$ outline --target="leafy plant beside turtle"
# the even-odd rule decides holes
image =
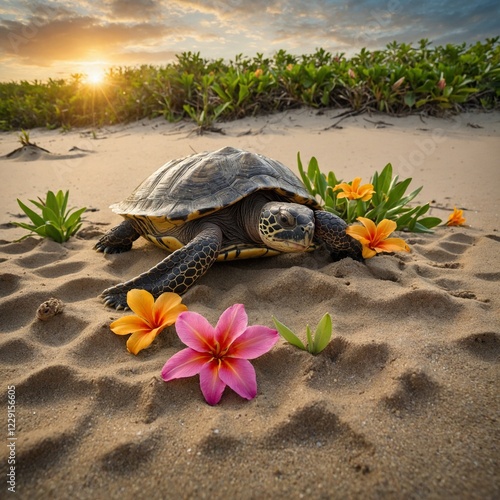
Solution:
[[[14,224],[30,231],[30,234],[24,236],[21,240],[35,233],[45,238],[49,238],[59,243],[63,243],[76,233],[81,226],[81,215],[86,211],[86,207],[78,209],[67,209],[69,190],[64,193],[61,189],[55,194],[50,189],[47,193],[45,201],[39,198],[39,201],[29,200],[36,207],[42,212],[38,214],[17,198],[17,201],[22,210],[31,220],[32,224],[14,222]]]
[[[380,173],[376,171],[369,184],[361,185],[361,178],[356,178],[349,183],[341,182],[332,171],[326,175],[320,170],[316,157],[311,157],[306,171],[298,154],[298,168],[303,182],[307,190],[314,196],[320,196],[324,209],[342,218],[348,223],[352,223],[359,217],[364,217],[378,223],[385,219],[396,221],[396,229],[414,232],[432,232],[432,229],[443,221],[436,217],[425,216],[430,207],[429,203],[421,206],[409,207],[408,204],[420,193],[422,186],[407,194],[406,191],[412,179],[399,180],[399,176],[393,176],[392,164],[388,163]]]

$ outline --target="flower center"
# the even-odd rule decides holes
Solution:
[[[221,349],[221,345],[216,341],[214,346],[211,352],[214,358],[219,359],[223,358],[227,353],[230,347],[222,348]]]

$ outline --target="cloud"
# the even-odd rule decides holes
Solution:
[[[43,66],[101,59],[113,64],[135,64],[154,62],[166,55],[187,51],[200,52],[203,57],[232,59],[238,52],[252,57],[257,51],[270,55],[278,48],[297,54],[309,53],[320,47],[332,52],[342,51],[351,55],[363,47],[377,49],[394,40],[408,43],[427,38],[438,44],[472,42],[500,34],[500,5],[497,0],[452,0],[415,2],[410,0],[202,0],[52,0],[9,2],[0,15],[0,70],[4,78],[9,65]]]
[[[0,25],[0,50],[7,56],[16,56],[28,64],[44,64],[52,61],[84,59],[93,54],[104,53],[114,49],[118,46],[135,42],[142,44],[154,40],[159,40],[171,31],[167,26],[144,23],[130,25],[122,24],[104,24],[92,17],[66,17],[68,18],[39,22],[32,20],[26,24],[14,21],[4,22]]]
[[[135,21],[133,22],[150,20],[161,15],[162,9],[161,2],[154,0],[112,0],[109,5],[112,18],[122,20]]]

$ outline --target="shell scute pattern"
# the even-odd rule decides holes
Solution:
[[[256,154],[227,147],[214,152],[196,154],[183,159],[171,161],[159,169],[136,188],[130,196],[121,202],[111,206],[114,212],[133,219],[151,220],[156,228],[167,229],[182,222],[199,218],[233,204],[245,197],[260,190],[274,190],[288,199],[318,209],[317,202],[312,198],[299,181],[286,167],[276,161]]]

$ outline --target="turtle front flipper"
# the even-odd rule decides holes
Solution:
[[[157,265],[133,279],[104,290],[101,295],[105,304],[116,309],[123,309],[127,308],[126,296],[128,291],[132,289],[144,289],[150,292],[156,298],[164,292],[173,292],[181,294],[194,284],[212,265],[216,260],[220,250],[222,241],[222,233],[219,227],[209,224],[198,235],[185,246],[175,251]]]
[[[132,248],[132,244],[140,235],[133,226],[130,221],[126,220],[117,226],[112,228],[103,236],[99,240],[94,247],[97,251],[105,253],[120,253],[128,251]]]
[[[356,240],[346,233],[347,224],[343,219],[329,212],[319,210],[315,212],[315,236],[325,243],[327,249],[330,253],[333,260],[337,261],[343,258],[349,257],[359,261],[363,261],[362,254],[362,245]]]

